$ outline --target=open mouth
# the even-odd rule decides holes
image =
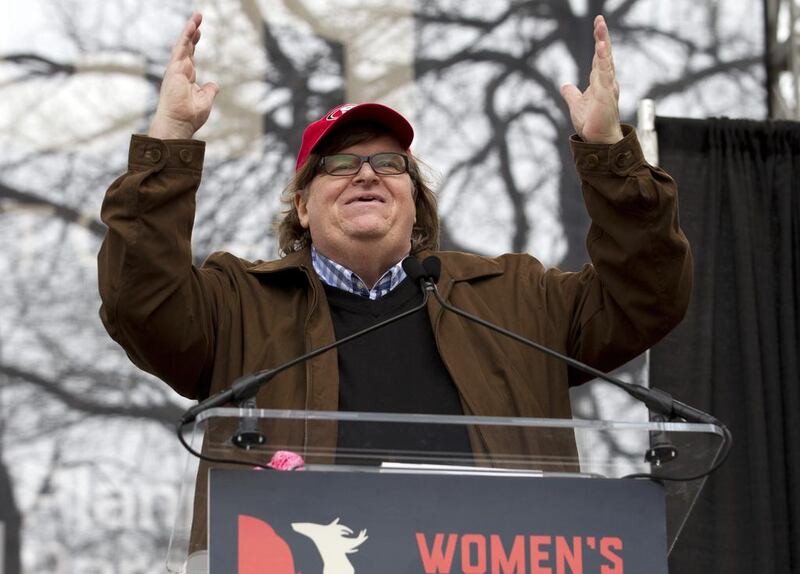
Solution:
[[[356,203],[385,202],[380,196],[371,194],[364,194],[356,197],[352,199],[347,202],[348,205]]]

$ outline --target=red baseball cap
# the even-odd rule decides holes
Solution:
[[[414,136],[412,125],[401,114],[385,105],[374,103],[364,103],[360,104],[342,104],[328,111],[322,118],[309,124],[304,130],[300,150],[297,157],[296,166],[296,172],[302,167],[311,152],[330,131],[357,121],[372,121],[382,125],[388,129],[404,149],[409,149]]]

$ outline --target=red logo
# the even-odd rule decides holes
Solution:
[[[441,532],[429,533],[415,532],[419,563],[419,574],[624,574],[623,540],[614,536],[570,536],[523,534],[508,536],[495,534]],[[245,515],[238,515],[238,574],[298,574],[290,545],[266,521]],[[310,539],[314,544],[322,562],[322,574],[356,574],[350,558],[369,539],[365,529],[356,534],[336,518],[329,523],[292,522],[291,527],[293,531]]]
[[[338,107],[329,114],[326,118],[329,121],[334,121],[343,115],[343,114],[357,106],[357,104],[345,104]]]
[[[265,521],[246,515],[238,515],[238,574],[262,574],[266,572],[273,574],[296,574],[294,560],[289,544]],[[323,574],[356,574],[347,555],[357,552],[359,547],[367,540],[366,530],[361,530],[357,536],[351,537],[353,531],[348,527],[339,523],[338,517],[326,525],[307,522],[292,523],[292,530],[309,538],[315,544],[323,563]]]
[[[280,537],[268,523],[250,516],[238,515],[238,574],[261,574],[266,571],[275,574],[295,574],[294,561],[291,549],[284,539]]]

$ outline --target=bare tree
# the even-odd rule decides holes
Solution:
[[[591,37],[579,32],[589,30],[595,13],[604,13],[614,39],[618,72],[623,91],[623,111],[631,123],[637,98],[650,96],[660,102],[695,91],[699,95],[712,80],[747,103],[734,111],[712,100],[681,106],[695,114],[764,114],[760,37],[741,33],[739,26],[724,28],[716,3],[693,7],[687,2],[672,2],[667,9],[647,0],[616,2],[591,0],[586,11],[577,13],[574,3],[556,1],[502,2],[477,11],[475,4],[424,3],[418,16],[417,82],[426,103],[422,124],[447,126],[447,134],[431,143],[431,149],[445,168],[443,194],[455,196],[445,214],[447,223],[465,218],[468,224],[456,226],[472,236],[479,221],[463,207],[474,201],[476,211],[485,213],[487,202],[502,210],[508,237],[501,247],[514,251],[528,251],[543,241],[535,239],[552,232],[554,218],[563,226],[563,242],[542,256],[566,269],[577,269],[588,260],[583,244],[588,225],[567,141],[573,129],[558,87],[566,81],[586,82],[592,58]],[[672,12],[673,16],[689,15],[703,27],[689,27],[663,19],[646,18],[646,11]],[[455,140],[462,141],[460,157],[436,152],[450,147]],[[633,74],[650,74],[648,67],[658,70],[648,82],[634,81]],[[447,237],[454,248],[466,247],[452,232]],[[541,209],[550,210],[551,217],[542,217]]]
[[[573,270],[585,262],[584,238],[588,224],[569,150],[570,121],[558,91],[562,82],[586,82],[592,54],[591,22],[595,13],[604,12],[614,38],[624,114],[630,122],[638,97],[655,97],[660,112],[698,116],[710,114],[765,116],[762,53],[759,1],[704,3],[681,0],[588,0],[584,12],[566,0],[436,1],[413,3],[289,0],[266,3],[251,0],[207,0],[203,50],[198,53],[200,72],[222,86],[218,105],[203,135],[209,142],[193,242],[198,264],[214,249],[227,249],[253,259],[278,255],[270,226],[279,209],[278,194],[291,173],[302,127],[344,99],[381,99],[397,105],[413,118],[418,133],[413,149],[438,171],[444,246],[493,254],[501,250],[530,251],[549,263]],[[161,74],[174,36],[193,6],[186,0],[150,4],[126,0],[112,2],[48,1],[47,42],[0,54],[0,240],[6,248],[0,261],[0,497],[10,529],[17,532],[24,514],[26,569],[67,572],[53,552],[36,553],[30,548],[50,545],[86,559],[84,571],[101,571],[110,563],[129,564],[115,571],[147,571],[159,563],[168,519],[159,514],[180,470],[164,479],[162,465],[177,466],[178,452],[169,426],[186,404],[158,381],[136,370],[105,334],[97,316],[95,256],[105,229],[97,216],[104,189],[124,170],[129,133],[145,131],[156,104]],[[92,502],[80,498],[89,485],[100,493]],[[93,520],[104,527],[102,536],[90,527]]]

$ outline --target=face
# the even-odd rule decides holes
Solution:
[[[314,177],[302,197],[296,195],[295,202],[301,225],[310,230],[313,244],[325,255],[335,258],[360,243],[370,244],[381,254],[399,259],[408,252],[415,215],[412,181],[408,173],[396,175],[380,175],[375,173],[369,163],[365,162],[357,174],[348,176],[334,176],[321,172]],[[365,156],[381,152],[405,152],[393,137],[384,135],[337,151]]]

